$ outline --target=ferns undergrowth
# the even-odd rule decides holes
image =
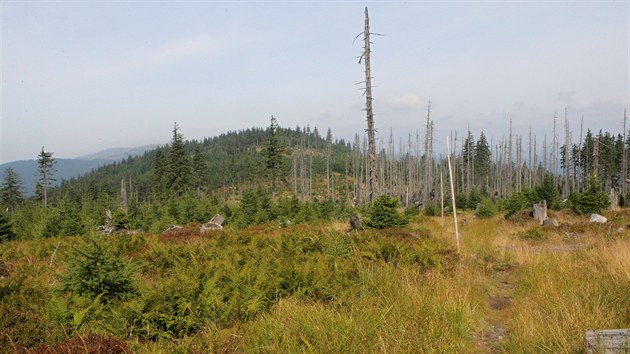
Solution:
[[[571,352],[582,350],[584,331],[589,328],[630,327],[630,241],[625,233],[609,235],[607,229],[560,217],[561,223],[578,225],[544,231],[548,238],[534,241],[521,236],[538,233],[536,223],[511,223],[500,217],[480,219],[464,214],[467,224],[460,228],[462,253],[455,253],[452,222],[435,217],[417,216],[404,228],[345,233],[334,223],[280,227],[263,224],[246,229],[199,233],[195,225],[159,235],[116,235],[94,241],[108,244],[102,250],[125,265],[137,287],[127,296],[111,297],[103,302],[102,295],[80,293],[58,282],[76,269],[76,250],[93,241],[70,237],[8,242],[0,245],[0,352],[56,347],[83,338],[128,348],[137,352],[452,352],[479,352],[477,337],[486,328],[487,298],[493,273],[513,266],[517,278],[510,317],[504,320],[510,336],[502,348],[509,352]],[[528,247],[571,243],[562,235],[569,232],[580,235],[579,243],[588,246],[575,253],[527,252]],[[59,241],[61,245],[50,268],[51,257]]]

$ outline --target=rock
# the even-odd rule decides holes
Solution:
[[[551,226],[558,227],[559,225],[558,221],[554,218],[548,218],[544,220],[543,221],[542,226],[545,227]]]
[[[622,227],[620,227],[616,230],[617,234],[622,234],[624,232],[624,228]]]
[[[589,222],[594,223],[592,222],[599,223],[605,223],[608,221],[604,216],[597,214],[591,214],[589,220]]]

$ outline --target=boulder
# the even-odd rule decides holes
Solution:
[[[604,216],[597,214],[591,214],[589,220],[589,222],[594,223],[605,223],[608,221]]]
[[[559,224],[557,220],[558,219],[553,218],[548,218],[544,220],[543,221],[542,226],[545,227],[553,226],[558,228]]]

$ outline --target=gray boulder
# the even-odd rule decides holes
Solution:
[[[544,220],[543,221],[542,226],[544,227],[548,227],[552,226],[557,227],[559,226],[557,219],[553,218],[548,218]]]
[[[589,218],[589,222],[594,223],[605,223],[608,221],[604,216],[597,214],[591,214]]]

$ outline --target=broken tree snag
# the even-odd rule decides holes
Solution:
[[[533,217],[538,220],[539,220],[541,226],[546,218],[547,220],[547,207],[546,200],[544,200],[537,204],[533,204]]]
[[[221,230],[223,229],[222,224],[223,224],[225,220],[220,214],[216,214],[209,222],[202,225],[200,231],[203,232],[214,230]]]
[[[349,220],[351,228],[352,231],[359,230],[364,230],[363,226],[361,225],[361,221],[359,217],[357,215],[353,215]]]
[[[374,193],[377,188],[376,158],[375,133],[372,104],[372,91],[370,57],[371,52],[370,47],[370,38],[369,23],[368,8],[365,7],[364,40],[364,50],[359,61],[360,64],[363,59],[365,66],[365,85],[366,107],[368,143],[368,163],[369,169],[368,200],[372,202]]]

